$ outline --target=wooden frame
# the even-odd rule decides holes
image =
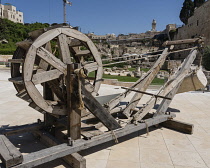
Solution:
[[[165,48],[150,71],[136,82],[133,86],[115,98],[105,105],[101,105],[94,96],[96,95],[101,83],[103,68],[102,62],[99,54],[95,46],[89,38],[80,32],[66,27],[56,27],[55,29],[51,29],[46,32],[42,31],[33,32],[31,39],[23,43],[19,43],[19,47],[15,53],[12,61],[12,77],[9,81],[13,82],[18,92],[17,96],[29,102],[31,107],[44,114],[44,123],[40,122],[36,124],[0,129],[1,136],[13,150],[16,155],[14,163],[11,162],[11,158],[5,148],[0,152],[5,168],[28,168],[48,162],[58,158],[62,158],[70,164],[74,163],[77,168],[85,168],[85,159],[76,152],[108,142],[115,141],[119,138],[154,125],[160,124],[166,127],[187,133],[192,133],[193,125],[172,120],[176,115],[166,112],[173,98],[177,92],[184,78],[192,72],[189,72],[190,66],[196,57],[197,49],[193,49],[177,71],[173,74],[157,94],[150,94],[145,92],[165,61],[168,55],[173,52],[173,45],[191,43],[200,44],[203,39],[198,39],[167,42],[165,45],[170,47]],[[44,149],[24,156],[18,152],[5,136],[22,133],[28,131],[32,132],[42,140],[49,148]],[[124,98],[134,90],[135,93],[128,105],[120,112],[128,118],[128,124],[123,127],[113,116],[112,112],[119,103]],[[143,94],[147,94],[153,96],[142,109],[136,111],[136,107]],[[52,51],[52,47],[50,43],[51,39],[56,39],[59,47],[60,57],[58,59]],[[95,81],[93,85],[85,80],[85,73],[96,71]],[[49,131],[53,126],[58,133],[63,135],[62,131],[67,130],[66,139],[60,139],[56,134]],[[91,117],[99,123],[97,124],[82,123],[83,115],[86,119]],[[159,100],[162,99],[159,107],[154,115],[149,114],[150,111]],[[94,59],[93,63],[85,61],[84,57],[88,57],[91,53]],[[34,85],[43,84],[43,92],[42,95]],[[97,129],[101,125],[107,128],[109,132],[103,132]],[[77,45],[84,45],[87,50],[80,51]],[[34,64],[41,68],[41,71],[34,69]],[[23,62],[23,75],[20,71],[20,66]],[[59,88],[61,81],[65,88]],[[72,58],[76,59],[76,63],[73,63]],[[57,104],[61,105],[56,108]]]

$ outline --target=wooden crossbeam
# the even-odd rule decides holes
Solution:
[[[117,129],[112,132],[111,131],[98,136],[89,140],[85,140],[81,139],[77,140],[73,143],[73,146],[69,146],[67,143],[59,145],[53,147],[41,150],[24,156],[24,160],[22,164],[16,166],[16,168],[22,168],[35,166],[54,160],[58,158],[61,158],[67,155],[95,146],[102,144],[106,142],[112,141],[114,140],[113,135],[114,131],[115,138],[119,138],[146,128],[163,122],[169,120],[167,119],[175,117],[174,113],[169,115],[163,115],[152,118],[145,120],[146,124],[145,123],[129,124],[124,128]]]

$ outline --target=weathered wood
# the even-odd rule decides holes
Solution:
[[[170,120],[166,121],[160,124],[161,126],[171,129],[184,133],[189,134],[193,134],[194,126],[195,125],[191,124],[175,120]]]
[[[147,72],[147,74],[143,76],[135,83],[129,88],[132,89],[137,88],[137,90],[145,91],[148,87],[151,82],[151,81],[158,72],[164,62],[166,58],[169,53],[168,54],[168,49],[165,49],[162,54],[162,57],[161,57],[157,60],[155,64],[151,69],[151,70]],[[126,91],[110,101],[110,102],[105,105],[109,110],[109,111],[113,109],[114,107],[118,105],[120,101],[121,101],[132,92],[129,90]],[[128,115],[130,109],[135,108],[135,107],[142,96],[142,94],[135,94],[131,101],[132,102],[130,106],[127,109],[125,113],[126,114]],[[134,101],[137,100],[137,102]]]
[[[66,71],[67,67],[62,61],[57,58],[51,53],[42,47],[40,47],[37,51],[37,55],[47,62],[54,67],[60,71],[64,74],[66,75]]]
[[[67,104],[68,122],[68,136],[72,138],[72,140],[75,140],[80,138],[81,136],[81,109],[78,109],[79,99],[79,97],[74,95],[74,90],[77,91],[78,91],[79,83],[75,78],[74,69],[80,68],[75,64],[68,64],[67,67],[67,82],[66,86],[67,92]]]
[[[61,32],[59,28],[55,29],[53,29],[46,32],[41,35],[34,41],[33,46],[37,48],[38,48],[44,45],[48,42],[56,37],[60,34],[61,34]]]
[[[30,47],[25,59],[25,63],[23,69],[24,72],[28,72],[26,73],[24,73],[24,81],[30,81],[32,77],[34,67],[36,52],[37,48],[32,45],[30,46],[32,47]]]
[[[84,95],[84,96],[83,100],[86,107],[92,114],[96,117],[110,130],[114,130],[120,128],[122,127],[117,123],[117,122],[111,115],[108,111],[106,111],[96,99],[92,96],[90,92],[89,93],[83,85],[82,87],[82,92]]]
[[[4,128],[5,127],[1,128],[0,129],[0,134],[3,134],[7,136],[18,134],[19,134],[32,131],[38,130],[42,128],[43,126],[43,124],[42,123],[38,124],[39,123],[32,123],[34,124],[29,124],[18,126],[12,126]]]
[[[184,44],[199,43],[203,42],[205,40],[202,38],[195,38],[193,39],[188,39],[180,40],[172,41],[168,41],[164,42],[163,46],[177,45]]]
[[[63,28],[62,27],[61,32],[66,35],[74,38],[82,41],[87,42],[89,39],[87,36],[80,32],[76,30],[68,28]]]
[[[188,73],[191,65],[196,57],[197,51],[198,50],[192,50],[188,56],[177,71],[173,74],[162,88],[158,91],[158,95],[165,96],[169,95],[172,99],[176,93],[181,83],[185,77]],[[150,112],[150,111],[154,106],[156,102],[157,104],[160,100],[159,99],[151,98],[144,106],[144,107],[139,110],[133,117],[134,121],[138,121],[142,119],[146,114]],[[164,99],[160,105],[157,111],[157,113],[161,113],[166,112],[167,109],[171,101],[172,100],[166,100]],[[166,102],[168,103],[165,103]]]
[[[73,167],[71,168],[86,168],[86,159],[77,153],[73,153],[71,154],[66,156],[62,158],[63,160],[71,166]],[[48,133],[44,131],[35,131],[34,134],[36,137],[39,137],[40,141],[44,144],[49,147],[55,146],[60,144],[60,142],[54,137]]]
[[[67,36],[63,34],[60,34],[58,37],[59,52],[61,56],[62,60],[65,64],[70,64],[71,62],[71,57],[69,48],[68,44],[67,40],[68,42]]]
[[[24,59],[8,59],[8,62],[13,63],[23,63],[24,61]]]
[[[9,81],[14,83],[17,84],[23,84],[24,82],[23,83],[23,78],[21,77],[16,77],[14,78],[10,78],[8,79]]]
[[[69,146],[68,144],[63,144],[59,145],[46,149],[41,150],[24,156],[24,160],[22,164],[21,164],[15,167],[18,168],[28,168],[30,167],[39,165],[65,156],[88,148],[102,144],[106,142],[112,141],[114,140],[113,135],[112,131],[105,133],[89,140],[83,140],[81,139],[74,142],[73,146]],[[163,122],[168,120],[168,118],[171,118],[176,116],[172,114],[170,115],[163,115],[152,118],[146,120],[147,125],[144,123],[137,123],[137,125],[133,124],[129,124],[124,128],[118,129],[114,131],[116,138],[119,138],[138,131],[144,129],[148,126],[149,127]]]
[[[157,74],[160,70],[160,69],[164,63],[168,55],[169,55],[168,48],[166,48],[161,55],[152,68],[148,71],[146,75],[141,78],[137,88],[137,90],[142,91],[146,91],[146,90],[149,86]],[[142,98],[143,94],[141,93],[135,93],[135,94],[132,98],[130,102],[126,108],[123,112],[123,114],[124,114],[129,118],[132,111],[132,109],[136,108],[137,105],[141,98]],[[138,84],[138,81],[137,82]]]
[[[39,73],[34,74],[32,80],[32,81],[34,84],[35,85],[43,83],[49,81],[56,79],[60,77],[61,74],[62,76],[62,72],[58,71],[60,70],[55,69],[53,70],[47,71]]]
[[[2,161],[5,167],[5,168],[9,168],[18,164],[22,163],[23,161],[23,156],[20,152],[4,135],[0,135],[0,158]]]

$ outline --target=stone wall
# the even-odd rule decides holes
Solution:
[[[177,33],[175,36],[175,40],[182,39],[192,38],[196,37],[203,36],[206,38],[205,43],[205,45],[210,45],[210,0],[209,0],[203,4],[203,5],[196,9],[195,10],[194,15],[188,19],[188,24],[182,27],[177,29]]]

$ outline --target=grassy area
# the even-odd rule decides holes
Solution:
[[[105,79],[118,79],[118,81],[127,82],[135,82],[140,78],[131,77],[127,76],[123,76],[111,75],[104,74],[103,77]],[[164,79],[155,78],[152,82],[151,84],[154,85],[163,85],[164,83]],[[94,77],[95,76],[95,72],[90,72],[88,76],[90,77]]]

